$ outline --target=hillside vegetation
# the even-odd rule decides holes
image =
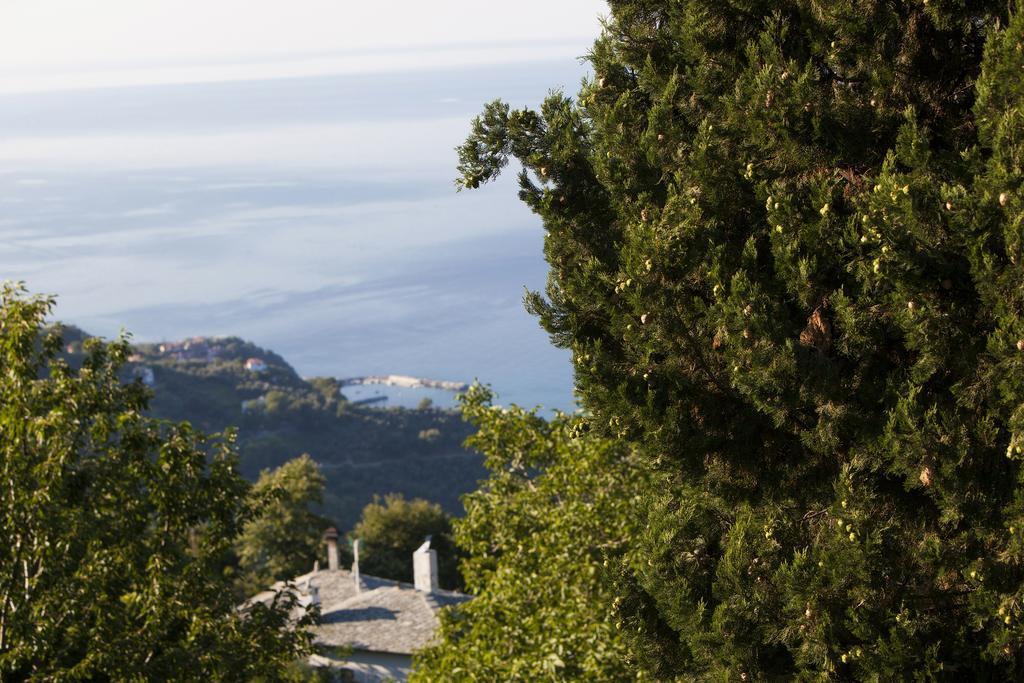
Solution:
[[[471,431],[455,411],[432,408],[414,409],[368,407],[347,402],[334,378],[301,378],[281,356],[239,338],[199,338],[161,344],[136,344],[124,370],[125,378],[152,381],[151,416],[172,421],[187,421],[204,432],[219,432],[237,426],[242,474],[254,481],[262,469],[276,467],[305,452],[318,462],[327,481],[322,513],[341,528],[351,528],[359,518],[360,510],[378,494],[395,492],[436,501],[448,512],[461,512],[460,495],[474,489],[484,474],[481,457],[460,446]],[[68,326],[63,331],[66,355],[74,362],[88,334]],[[259,359],[265,367],[258,370],[245,368],[248,359]]]

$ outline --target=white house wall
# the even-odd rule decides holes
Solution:
[[[355,651],[343,661],[329,660],[331,666],[353,671],[355,683],[382,683],[386,681],[403,681],[407,680],[411,667],[411,656],[399,654],[361,651]],[[322,657],[316,657],[319,662],[325,662],[326,658]]]

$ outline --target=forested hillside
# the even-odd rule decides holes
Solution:
[[[244,340],[233,338],[198,338],[165,344],[136,344],[124,370],[126,380],[133,378],[150,383],[154,394],[149,412],[155,417],[175,421],[186,420],[204,432],[217,432],[237,426],[242,473],[253,481],[262,469],[276,467],[305,452],[318,462],[327,480],[322,513],[342,528],[349,528],[358,520],[361,509],[377,494],[397,492],[438,502],[450,513],[461,512],[460,494],[473,490],[484,475],[481,457],[460,446],[471,431],[455,411],[427,408],[420,409],[380,408],[357,405],[346,400],[334,378],[301,378],[283,358]],[[71,326],[64,329],[65,354],[74,362],[88,334]],[[263,361],[255,370],[245,368],[250,359]]]

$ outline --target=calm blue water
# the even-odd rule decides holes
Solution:
[[[452,408],[456,406],[456,400],[457,392],[431,388],[408,388],[384,385],[352,385],[343,387],[342,392],[348,400],[357,402],[384,398],[384,401],[371,403],[372,406],[389,407],[417,408],[425,398],[435,407],[440,408]]]
[[[521,304],[524,287],[543,288],[546,276],[540,222],[517,202],[513,175],[481,191],[455,193],[455,149],[483,103],[499,96],[517,105],[538,103],[552,86],[574,92],[585,68],[569,58],[565,62],[368,76],[341,76],[214,84],[119,88],[0,96],[0,278],[26,280],[31,290],[59,295],[56,317],[109,337],[126,328],[141,342],[200,335],[238,335],[281,353],[303,375],[353,376],[391,373],[492,384],[501,401],[572,409],[572,376],[568,353],[554,348]]]

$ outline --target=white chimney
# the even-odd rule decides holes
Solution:
[[[354,557],[351,571],[354,577],[355,587],[357,593],[361,592],[361,580],[359,566],[359,558],[360,540],[356,538],[353,542],[353,557]]]
[[[416,591],[431,592],[437,591],[439,587],[438,582],[437,555],[436,551],[430,548],[430,537],[413,553],[414,582]]]
[[[327,545],[328,557],[328,570],[335,571],[339,569],[339,562],[338,547],[337,543],[339,536],[337,530],[333,527],[329,527],[324,533],[323,538]]]

